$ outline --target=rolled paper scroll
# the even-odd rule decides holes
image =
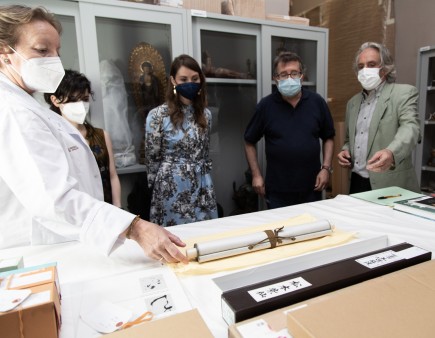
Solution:
[[[195,243],[193,248],[187,250],[186,254],[189,260],[196,260],[200,263],[223,258],[271,248],[303,241],[330,235],[333,231],[333,226],[326,220],[319,220],[317,221],[295,226],[283,227],[272,230],[267,230],[250,234],[199,243]]]

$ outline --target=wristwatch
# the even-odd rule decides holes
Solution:
[[[332,167],[326,165],[322,165],[321,168],[321,170],[324,169],[328,171],[330,175],[331,174],[333,173],[333,171]]]

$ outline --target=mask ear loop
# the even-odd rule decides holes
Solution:
[[[21,78],[21,73],[17,71],[17,70],[11,63],[9,58],[5,58],[4,60],[5,64],[10,65],[10,66],[14,72],[18,74]],[[9,45],[7,46],[23,60],[27,62],[29,61],[27,60],[19,53],[12,47]]]
[[[26,59],[18,52],[12,47],[9,45],[8,46],[9,48],[20,57],[25,61],[29,61]]]

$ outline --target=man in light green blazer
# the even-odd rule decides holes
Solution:
[[[396,76],[394,63],[390,53],[386,47],[380,44],[372,42],[366,42],[361,46],[356,55],[354,67],[363,90],[348,101],[346,112],[346,136],[342,151],[337,155],[339,164],[343,167],[351,168],[350,194],[392,186],[397,186],[410,190],[418,192],[419,188],[416,173],[412,163],[412,152],[420,138],[420,123],[417,110],[418,91],[414,86],[395,83]]]

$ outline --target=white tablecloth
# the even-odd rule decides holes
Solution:
[[[333,199],[247,214],[228,217],[207,221],[183,225],[170,228],[172,232],[184,239],[222,232],[240,228],[268,223],[307,213],[319,219],[327,219],[338,228],[345,231],[360,231],[366,234],[381,235],[387,235],[394,242],[407,242],[435,253],[435,222],[394,210],[390,207],[379,205],[361,200],[345,195],[339,195]],[[84,281],[142,269],[159,267],[160,263],[146,259],[136,242],[126,241],[126,244],[107,257],[80,243],[75,242],[46,246],[23,247],[0,250],[0,258],[7,258],[19,256],[24,256],[25,267],[51,262],[57,262],[60,284],[64,284]],[[180,278],[181,283],[193,307],[199,310],[215,337],[227,337],[227,326],[221,317],[219,288],[211,281],[215,277],[223,274],[219,273],[211,275]]]

